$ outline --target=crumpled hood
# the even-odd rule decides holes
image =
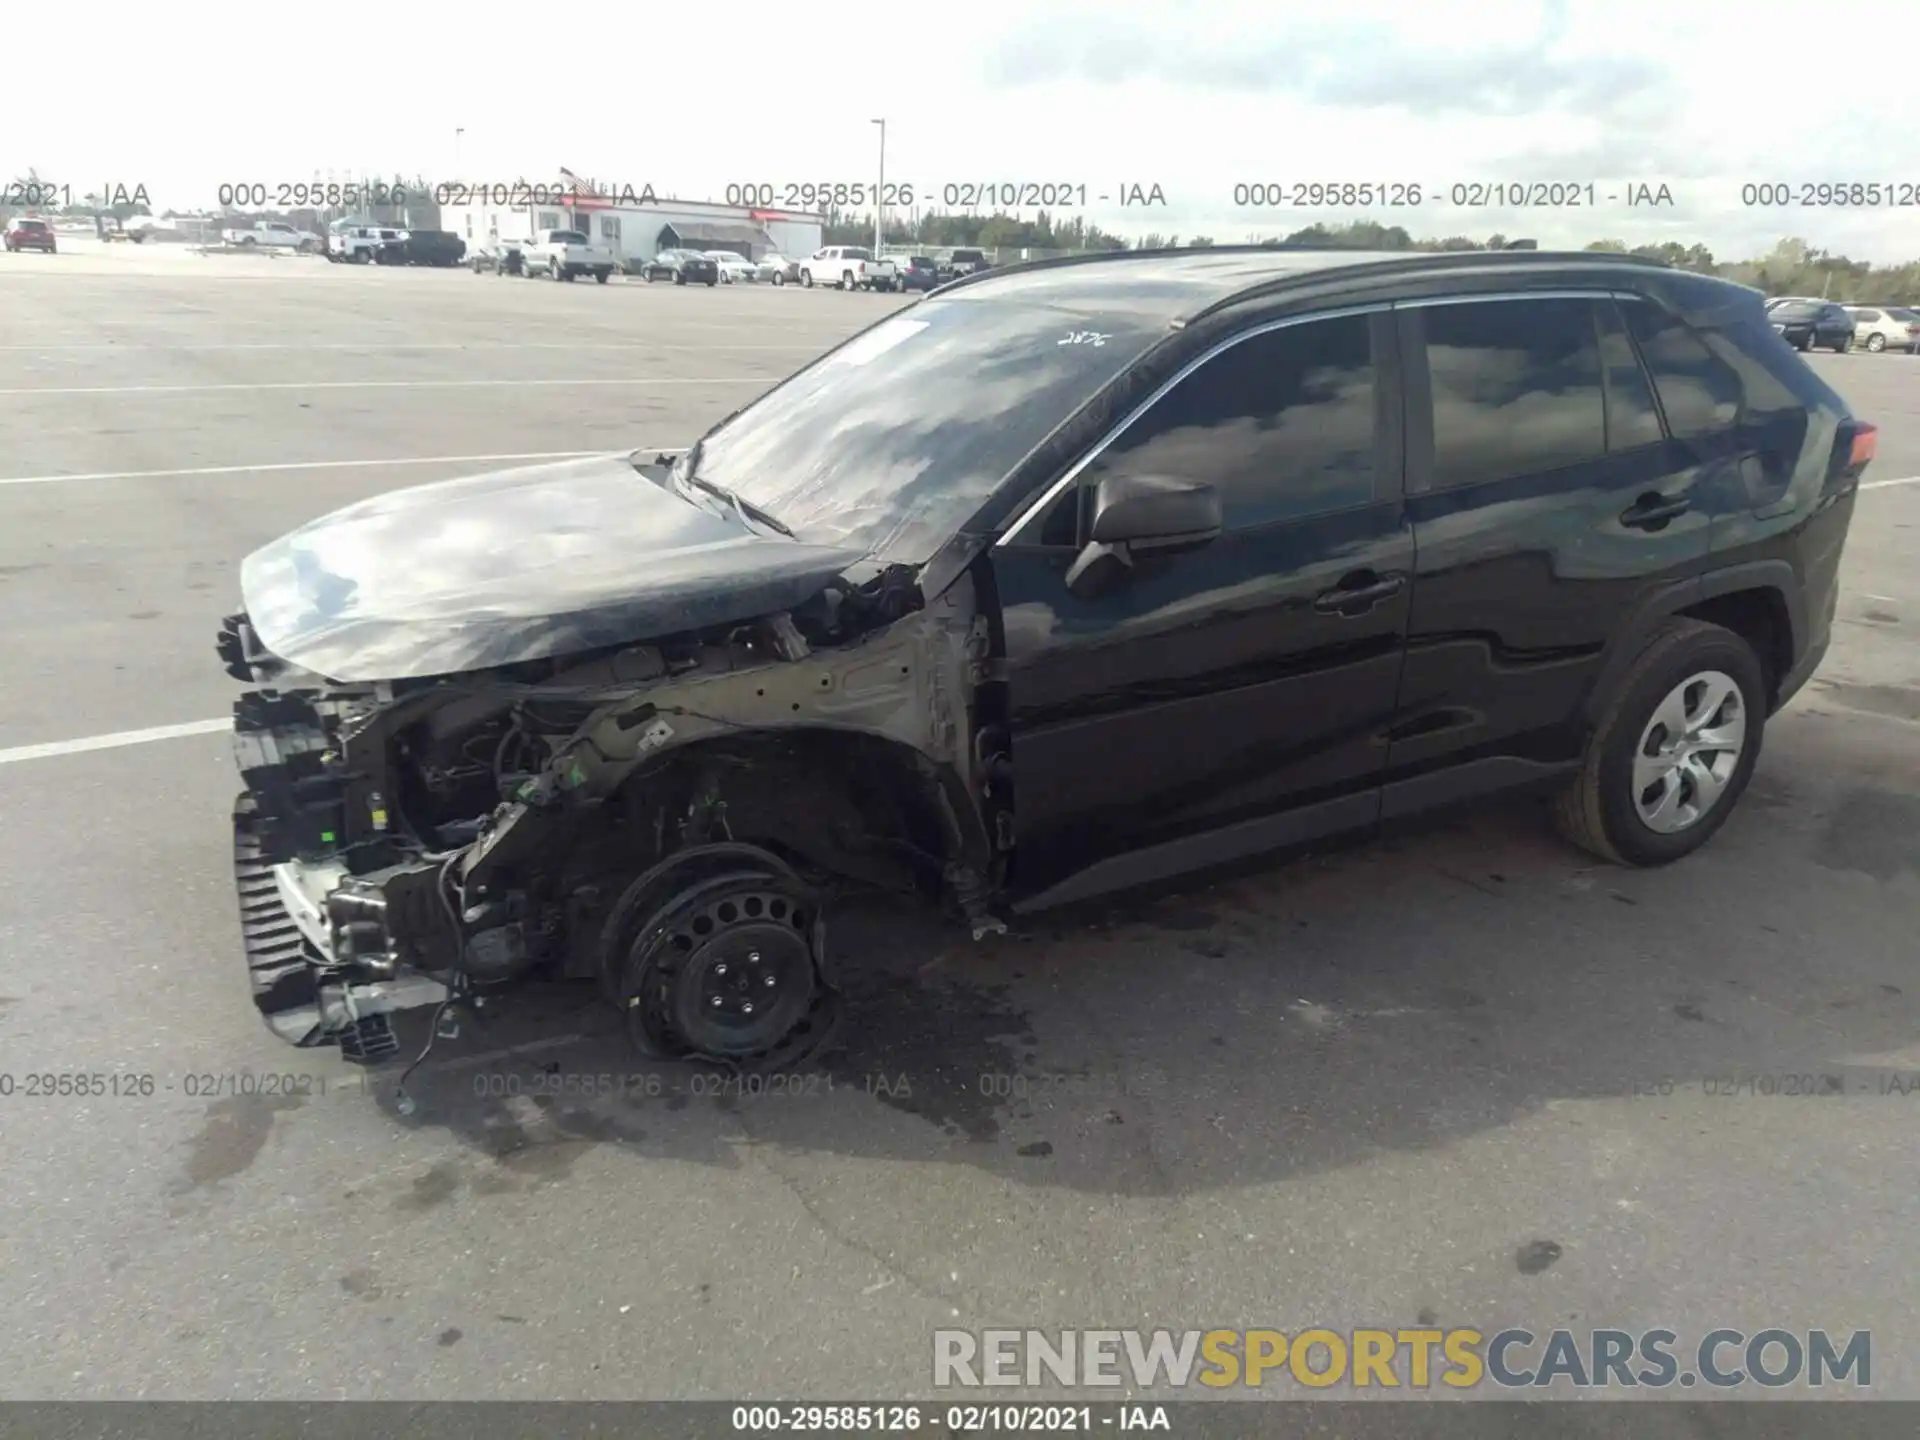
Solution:
[[[443,675],[556,656],[736,621],[797,606],[863,556],[858,552],[761,534],[664,489],[637,472],[623,454],[497,472],[392,491],[315,519],[246,557],[241,569],[243,604],[263,647],[295,666],[341,681],[362,682]]]

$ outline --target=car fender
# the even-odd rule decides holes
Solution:
[[[1782,559],[1744,562],[1660,587],[1645,597],[1616,632],[1605,650],[1603,661],[1583,707],[1585,720],[1593,724],[1625,673],[1660,628],[1675,615],[1718,597],[1749,590],[1768,590],[1778,594],[1789,621],[1790,654],[1801,655],[1808,633],[1805,614],[1805,599],[1793,567]]]

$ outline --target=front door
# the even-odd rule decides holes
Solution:
[[[1411,593],[1412,537],[1403,509],[1393,325],[1384,310],[1280,322],[1237,337],[1176,380],[1082,462],[1074,482],[994,551],[1009,663],[1017,841],[1013,886],[1031,902],[1057,902],[1371,823],[1376,814]],[[1078,598],[1065,587],[1100,480],[1117,474],[1166,476],[1213,485],[1222,499],[1224,531],[1207,549],[1140,563],[1128,580],[1099,598]]]

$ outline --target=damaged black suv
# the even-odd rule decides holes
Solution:
[[[1690,853],[1726,819],[1752,772],[1766,718],[1804,683],[1827,647],[1844,536],[1875,434],[1773,333],[1756,292],[1621,255],[1516,253],[1412,255],[1226,248],[1040,262],[969,276],[866,329],[675,455],[612,455],[399,490],[319,519],[251,555],[218,648],[230,674],[255,686],[236,702],[235,864],[254,999],[279,1036],[374,1061],[396,1052],[395,1013],[472,997],[532,975],[596,979],[646,1055],[767,1068],[801,1060],[830,1037],[840,1004],[824,915],[848,886],[888,886],[942,900],[980,936],[1008,915],[1320,840],[1498,789],[1545,786],[1570,837],[1617,863],[1656,865]]]

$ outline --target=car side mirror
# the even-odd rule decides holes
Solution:
[[[1081,598],[1094,598],[1114,588],[1131,573],[1138,558],[1179,554],[1205,547],[1219,537],[1224,522],[1218,492],[1210,485],[1165,476],[1117,475],[1100,480],[1095,492],[1089,540],[1066,573],[1065,582],[1070,592]]]

